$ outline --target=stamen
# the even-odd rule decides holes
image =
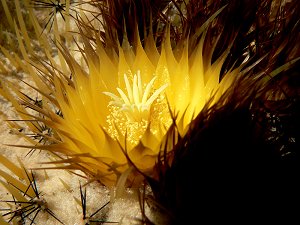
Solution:
[[[118,139],[120,135],[127,135],[127,137],[132,144],[138,144],[140,138],[147,128],[148,124],[152,123],[153,134],[154,132],[162,122],[165,126],[169,124],[169,115],[160,115],[165,111],[169,111],[161,109],[167,107],[167,104],[163,103],[164,96],[162,95],[168,86],[168,84],[163,85],[157,89],[154,89],[154,83],[156,79],[155,75],[148,84],[143,84],[139,69],[134,76],[131,83],[125,73],[124,78],[126,92],[119,88],[116,89],[119,95],[114,94],[110,92],[102,92],[113,100],[110,101],[108,106],[110,113],[107,117],[108,126],[105,128],[112,137]],[[155,111],[159,110],[159,112]]]
[[[164,91],[168,86],[168,84],[165,84],[153,92],[152,96],[151,93],[156,77],[154,76],[152,80],[147,84],[145,90],[143,88],[142,82],[139,69],[135,75],[134,74],[132,86],[131,85],[126,74],[124,76],[125,86],[127,90],[127,96],[121,88],[117,88],[118,94],[119,92],[120,97],[110,92],[104,92],[102,93],[112,98],[113,101],[109,101],[109,105],[113,105],[118,107],[122,110],[132,114],[141,113],[145,111],[149,111],[153,103]]]

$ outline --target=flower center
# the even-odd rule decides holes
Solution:
[[[168,84],[163,85],[157,89],[154,89],[154,83],[156,79],[156,75],[148,84],[144,84],[143,85],[139,69],[135,75],[131,84],[126,74],[124,74],[124,79],[126,90],[126,92],[119,88],[117,90],[119,96],[109,92],[102,92],[113,100],[109,102],[108,106],[110,113],[107,118],[108,126],[106,129],[112,137],[118,139],[120,132],[124,137],[126,135],[128,140],[132,142],[132,144],[137,144],[142,135],[151,121],[156,117],[161,114],[162,109],[166,108],[163,93],[168,86]]]

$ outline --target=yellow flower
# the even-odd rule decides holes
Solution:
[[[227,90],[238,73],[238,69],[231,71],[220,80],[221,68],[226,57],[226,52],[211,65],[211,58],[203,56],[203,48],[205,36],[204,33],[196,48],[188,52],[188,41],[175,51],[171,44],[168,34],[159,52],[153,38],[150,34],[143,46],[139,40],[132,46],[125,42],[117,52],[108,51],[102,45],[99,36],[95,42],[96,46],[92,46],[87,38],[83,36],[84,47],[81,51],[82,57],[86,62],[85,66],[76,61],[66,48],[60,47],[60,65],[46,52],[50,64],[33,62],[22,64],[22,68],[31,74],[36,84],[36,89],[43,97],[42,107],[33,104],[31,100],[15,90],[22,102],[21,107],[12,95],[7,96],[19,112],[31,131],[38,134],[45,139],[45,144],[41,144],[34,140],[30,140],[32,144],[28,148],[42,149],[55,153],[63,153],[69,157],[55,162],[59,168],[58,163],[70,163],[70,166],[63,164],[62,168],[79,169],[95,176],[107,185],[114,184],[120,175],[129,168],[132,163],[143,172],[151,172],[161,150],[171,151],[175,142],[168,140],[167,131],[175,124],[179,136],[184,136],[191,122],[199,113],[209,100],[211,105]],[[41,129],[43,125],[51,130],[51,134],[44,134]],[[38,115],[28,113],[26,106],[36,111]],[[1,91],[3,95],[8,95],[9,91],[3,87]],[[30,57],[23,50],[24,57],[28,62]],[[20,46],[25,48],[22,40],[19,39]],[[40,39],[42,45],[46,43],[44,39]],[[33,118],[39,122],[32,122]]]

